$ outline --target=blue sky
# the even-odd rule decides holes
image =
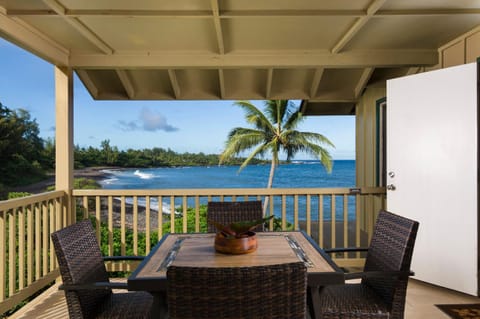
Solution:
[[[208,153],[221,153],[229,131],[234,127],[248,127],[241,109],[233,105],[233,101],[94,101],[79,79],[75,77],[74,88],[74,144],[84,147],[92,146],[99,147],[101,141],[108,139],[111,145],[123,150],[130,148],[137,149],[158,147],[171,149],[177,152]],[[23,108],[29,111],[32,117],[39,125],[41,138],[54,137],[55,118],[54,109],[54,70],[53,65],[0,38],[0,102],[11,109]],[[330,139],[336,147],[330,150],[334,159],[355,159],[355,116],[331,116],[329,117],[309,117],[297,128],[301,131],[307,131],[321,133]],[[300,153],[295,159],[304,159],[308,157]],[[263,106],[263,101],[251,101],[258,106]],[[297,105],[301,102],[295,101]]]

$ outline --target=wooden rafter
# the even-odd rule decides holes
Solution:
[[[258,52],[258,54],[243,55],[231,53],[227,55],[221,55],[208,53],[200,54],[196,52],[179,54],[163,54],[151,52],[124,52],[118,52],[109,56],[103,54],[83,55],[75,55],[70,58],[71,66],[79,68],[127,68],[131,67],[140,68],[173,68],[196,67],[200,68],[211,67],[264,67],[305,67],[314,68],[323,67],[327,68],[336,67],[347,67],[358,68],[374,66],[380,67],[422,65],[435,65],[438,61],[438,50],[366,50],[364,51],[352,51],[339,54],[311,52],[306,51],[283,53]]]
[[[71,17],[66,15],[66,8],[61,5],[61,4],[54,0],[43,0],[43,2],[60,16],[68,23],[72,26],[78,31],[89,41],[102,51],[103,53],[108,54],[113,54],[113,49],[109,46],[96,34],[82,23],[79,18],[75,17]]]
[[[219,69],[218,71],[219,81],[219,90],[220,97],[222,100],[225,96],[225,78],[223,69]]]
[[[357,20],[353,25],[341,38],[334,46],[331,51],[333,53],[339,53],[348,43],[375,14],[385,2],[387,0],[373,0],[366,11],[366,15],[359,18]]]
[[[219,54],[223,54],[226,52],[225,51],[222,28],[221,24],[219,11],[218,0],[211,0],[211,4],[213,16],[213,20],[214,24],[216,37],[217,41],[218,51]]]
[[[373,73],[374,69],[373,67],[365,68],[354,90],[354,96],[355,98],[359,98],[366,86],[370,78]]]
[[[177,99],[181,96],[181,92],[180,85],[179,85],[175,70],[171,69],[169,69],[168,72],[169,77],[175,98]]]
[[[97,87],[86,70],[77,70],[76,72],[94,99],[96,99],[100,97],[100,93]]]
[[[129,98],[130,99],[134,99],[135,95],[135,90],[130,78],[125,70],[120,69],[116,69],[118,70],[115,70]]]
[[[317,68],[315,71],[312,82],[310,90],[310,98],[314,98],[318,89],[320,82],[324,72],[324,68]]]

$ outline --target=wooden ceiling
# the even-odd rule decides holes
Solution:
[[[438,48],[480,24],[480,0],[222,0],[14,0],[0,0],[0,35],[54,64],[73,68],[94,99],[101,100],[227,100],[302,99],[307,114],[351,114],[356,101],[366,86],[381,83],[390,78],[418,72],[421,67],[438,64]]]

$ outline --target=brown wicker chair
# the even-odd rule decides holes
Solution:
[[[326,286],[321,290],[319,300],[312,301],[319,303],[318,307],[321,311],[320,318],[389,318],[398,319],[404,317],[405,299],[409,275],[413,275],[410,269],[412,255],[419,223],[415,221],[381,210],[378,216],[369,248],[362,248],[358,249],[354,248],[325,250],[330,253],[337,252],[363,251],[367,250],[367,254],[363,272],[345,274],[345,280],[361,278],[362,283]]]
[[[207,209],[207,221],[213,220],[219,223],[226,225],[234,222],[250,220],[257,220],[263,218],[262,201],[229,202],[215,202],[209,201]],[[215,226],[208,222],[208,232],[215,232],[216,230]],[[254,231],[263,231],[263,226],[258,226]]]
[[[250,319],[257,318],[283,318],[293,319],[306,317],[306,294],[307,286],[306,267],[302,262],[273,265],[245,267],[210,268],[170,266],[167,271],[168,291],[167,295],[169,315],[171,319],[190,318],[246,318]]]
[[[112,293],[112,289],[127,289],[127,283],[116,283],[110,282],[96,237],[90,220],[84,220],[50,234],[52,239],[57,257],[63,284],[60,289],[64,289],[70,318],[149,318],[153,299],[151,295],[145,292]],[[122,259],[138,259],[143,257],[132,256],[131,258],[126,257]]]

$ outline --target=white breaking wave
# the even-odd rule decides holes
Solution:
[[[153,174],[145,173],[143,173],[138,170],[137,169],[134,173],[134,175],[135,175],[141,178],[142,179],[151,179],[153,176]]]

